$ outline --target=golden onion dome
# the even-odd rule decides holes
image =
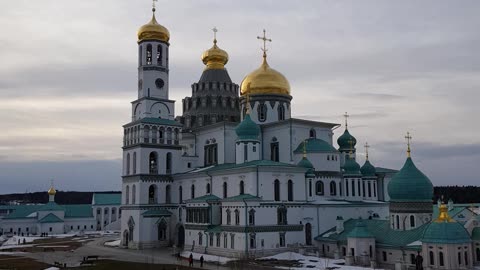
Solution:
[[[217,46],[217,41],[218,40],[214,39],[214,44],[211,48],[202,53],[201,59],[206,66],[205,70],[206,69],[224,69],[225,64],[228,62],[229,58],[228,53]]]
[[[266,54],[264,53],[263,57],[263,61],[260,67],[249,74],[244,78],[242,82],[240,87],[241,95],[252,94],[275,94],[290,95],[290,85],[288,81],[284,75],[269,66],[266,60]]]
[[[152,9],[153,13],[153,14],[152,18],[150,22],[140,27],[138,31],[138,43],[139,43],[145,40],[157,40],[165,42],[168,42],[170,38],[170,34],[167,28],[161,25],[156,21],[155,14],[155,9]]]
[[[54,187],[52,185],[48,191],[48,195],[55,195],[56,193],[56,191]]]

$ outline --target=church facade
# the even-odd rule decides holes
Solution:
[[[349,226],[350,220],[401,220],[412,218],[406,209],[413,206],[415,227],[429,224],[432,220],[432,205],[426,200],[416,203],[388,201],[392,195],[389,183],[397,171],[373,166],[368,159],[361,167],[356,161],[356,138],[350,134],[346,120],[344,131],[337,141],[338,147],[334,146],[333,133],[340,124],[293,118],[292,91],[287,78],[268,64],[265,43],[270,40],[263,34],[264,49],[259,68],[248,74],[239,85],[232,81],[225,66],[229,58],[228,53],[220,48],[215,37],[211,48],[201,54],[205,68],[199,80],[191,85],[192,95],[182,100],[183,115],[175,115],[174,100],[169,99],[169,58],[170,34],[168,29],[158,23],[154,11],[151,21],[138,30],[138,98],[132,102],[132,119],[124,126],[121,222],[122,246],[134,249],[154,248],[173,245],[190,251],[233,257],[259,257],[285,251],[317,251],[329,248],[322,254],[341,257],[349,256],[346,250],[342,256],[341,244],[325,245],[324,241],[339,241],[335,239],[326,239],[324,233],[334,227]],[[399,223],[398,229],[410,230],[408,223]]]

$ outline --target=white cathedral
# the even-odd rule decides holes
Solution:
[[[387,227],[399,231],[426,227],[433,219],[428,196],[432,197],[433,187],[430,181],[425,177],[421,202],[415,203],[415,198],[407,198],[404,205],[401,196],[396,197],[399,201],[391,206],[389,195],[404,189],[402,179],[398,179],[395,187],[387,187],[398,171],[373,166],[368,159],[362,167],[355,160],[357,140],[350,134],[345,120],[344,134],[337,139],[338,147],[334,147],[333,132],[339,124],[292,118],[292,91],[286,77],[268,65],[265,47],[259,68],[247,74],[239,86],[232,81],[225,67],[228,60],[227,52],[219,48],[215,37],[212,47],[201,54],[205,68],[199,80],[191,85],[192,95],[182,100],[183,115],[177,116],[174,111],[174,100],[169,99],[169,31],[157,22],[154,13],[150,22],[142,26],[138,32],[138,98],[132,102],[132,120],[124,126],[121,221],[122,246],[134,249],[140,249],[173,246],[197,252],[233,257],[257,257],[292,250],[321,250],[325,256],[352,258],[360,256],[350,244],[324,234],[332,229],[339,234],[348,228],[363,231],[345,221],[361,220],[385,220]],[[363,249],[369,245],[371,258],[383,253],[377,243],[377,255],[372,255],[371,241],[364,245],[360,240],[352,243]],[[405,167],[409,170],[415,167],[409,156]],[[420,207],[412,211],[410,215],[407,207]],[[262,42],[269,41],[263,33]]]

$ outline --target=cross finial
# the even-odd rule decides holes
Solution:
[[[344,115],[343,115],[345,119],[345,129],[348,129],[348,119],[350,116],[346,111]]]
[[[263,48],[261,48],[263,52],[263,57],[266,58],[266,53],[268,50],[266,48],[266,43],[267,41],[272,42],[272,40],[266,37],[266,31],[264,28],[263,33],[263,37],[257,36],[257,39],[263,40]]]
[[[405,137],[405,138],[407,141],[407,156],[410,157],[411,157],[410,140],[411,142],[412,137],[408,131],[407,134]]]
[[[214,42],[215,46],[217,42],[216,35],[217,31],[218,33],[218,29],[215,27],[213,27],[212,30],[214,34]]]
[[[152,12],[155,12],[156,8],[156,4],[155,3],[159,0],[152,0]]]
[[[369,159],[368,148],[370,148],[370,146],[367,141],[364,146],[365,147],[366,159],[367,161]]]

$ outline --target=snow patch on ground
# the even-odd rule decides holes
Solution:
[[[20,241],[20,244],[23,244],[25,239],[25,243],[32,243],[34,240],[41,239],[41,237],[22,237],[14,236],[10,238],[3,244],[3,246],[14,245],[18,245],[19,242],[17,241]]]
[[[277,268],[286,269],[304,270],[319,269],[324,269],[327,267],[332,267],[332,269],[341,270],[360,270],[371,269],[373,268],[368,268],[356,266],[341,265],[345,263],[344,259],[338,260],[326,258],[322,258],[311,256],[305,256],[297,253],[291,252],[285,252],[276,255],[262,258],[261,259],[291,260],[299,261],[303,265],[300,267],[279,267]],[[380,270],[382,269],[374,268]]]
[[[54,267],[50,267],[45,269],[43,270],[60,270],[60,268]]]
[[[117,247],[120,246],[121,240],[119,239],[117,240],[109,241],[104,243],[105,246],[113,247]]]
[[[180,256],[185,258],[189,258],[190,254],[192,254],[194,260],[200,260],[200,257],[203,256],[205,262],[211,262],[215,263],[224,264],[230,261],[232,261],[235,259],[230,258],[212,255],[197,253],[193,252],[183,251]]]
[[[18,248],[33,247],[35,245],[31,244],[26,244],[24,245],[14,245],[2,246],[1,245],[0,250],[7,250],[11,249]]]

